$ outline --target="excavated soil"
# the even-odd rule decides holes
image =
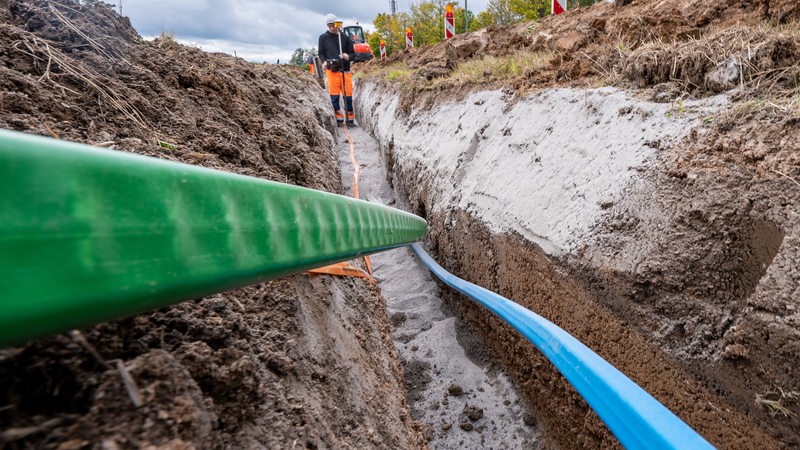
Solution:
[[[425,446],[406,404],[402,370],[391,337],[385,302],[376,287],[363,280],[297,275],[181,304],[146,314],[0,350],[0,449],[72,449],[300,448],[416,448]],[[124,19],[108,9],[64,1],[0,1],[0,127],[151,156],[338,193],[342,190],[336,156],[329,99],[309,75],[290,66],[256,65],[222,54],[208,54],[165,38],[145,43]]]
[[[537,22],[461,35],[442,45],[397,53],[387,60],[370,62],[360,84],[371,96],[362,99],[361,121],[378,135],[395,187],[408,195],[413,210],[429,221],[428,246],[445,268],[463,278],[511,298],[561,326],[616,366],[719,448],[793,448],[800,445],[800,347],[800,269],[798,265],[800,194],[800,4],[793,1],[737,1],[639,0],[622,7],[603,3]],[[678,138],[637,143],[654,151],[655,156],[628,169],[638,172],[621,196],[591,206],[601,211],[598,218],[571,248],[543,244],[560,230],[500,231],[487,215],[517,220],[498,199],[505,187],[482,191],[491,182],[472,182],[468,193],[460,185],[474,160],[489,174],[503,163],[492,144],[509,153],[531,152],[530,177],[537,176],[536,164],[566,150],[537,146],[557,125],[553,117],[565,117],[564,127],[581,127],[573,134],[592,134],[605,118],[591,101],[610,94],[592,89],[609,85],[643,101],[641,108],[622,107],[611,121],[628,121],[666,109],[666,119],[697,113],[687,103],[721,94],[725,100]],[[554,367],[514,331],[476,305],[445,289],[452,307],[521,387],[551,444],[563,448],[605,448],[619,445],[602,423]],[[532,97],[536,103],[555,90],[579,105],[576,118],[554,108],[547,117],[532,116],[498,132],[484,111],[516,115],[515,105]],[[548,64],[513,75],[487,71],[477,77],[459,75],[459,66],[484,58],[517,56],[528,51],[550,55]],[[617,151],[601,133],[589,152]],[[526,127],[543,129],[527,143],[513,137]],[[424,138],[429,128],[452,133],[452,140]],[[392,80],[402,66],[412,70],[403,84]],[[497,174],[498,183],[516,190],[515,180]],[[385,115],[394,111],[398,125],[388,127]],[[582,196],[585,188],[577,185],[565,195]],[[539,194],[521,190],[518,203]],[[493,97],[477,95],[486,89],[504,93]],[[452,161],[458,168],[443,170],[442,161]],[[481,210],[485,204],[500,204],[496,210]],[[480,169],[470,169],[467,176],[480,176]],[[619,131],[605,121],[609,135]]]
[[[441,209],[429,169],[398,158],[403,142],[381,142],[394,183],[431,225],[427,244],[445,269],[515,300],[567,330],[611,362],[720,448],[790,448],[800,446],[800,348],[800,224],[800,112],[798,84],[800,77],[800,5],[794,0],[635,0],[625,7],[602,3],[537,22],[461,35],[445,44],[394,54],[389,60],[366,63],[361,80],[400,98],[399,125],[415,127],[421,114],[485,90],[503,90],[507,110],[530,95],[554,88],[584,89],[610,85],[648,101],[669,105],[668,115],[687,114],[685,102],[721,93],[730,101],[677,141],[646,142],[658,152],[657,163],[642,165],[636,184],[616,201],[600,204],[603,213],[580,246],[555,254],[517,232],[500,233],[469,209]],[[4,448],[162,448],[425,447],[421,426],[413,421],[383,299],[368,281],[296,275],[125,319],[0,350],[0,445]],[[304,71],[286,66],[253,65],[232,57],[178,45],[167,36],[145,43],[122,17],[105,8],[63,2],[0,0],[0,127],[75,141],[341,193],[332,118],[326,95]],[[545,447],[602,448],[619,446],[608,430],[552,365],[508,327],[479,308],[443,288],[460,322],[505,369],[534,411],[525,419],[541,428]],[[477,78],[449,78],[462,62],[490,55],[500,58],[526,52],[543,53],[548,63],[510,76],[487,71]],[[413,76],[401,84],[369,76],[397,66],[411,67]],[[142,399],[137,408],[130,393],[131,379]],[[620,118],[642,112],[619,109]],[[358,111],[365,124],[371,111]]]

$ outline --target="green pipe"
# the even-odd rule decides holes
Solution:
[[[343,196],[255,178],[0,129],[0,347],[112,319],[125,317],[182,301],[259,282],[403,245],[420,239],[426,231],[426,221],[409,213]]]

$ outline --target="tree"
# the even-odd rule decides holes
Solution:
[[[376,57],[380,57],[379,49],[379,45],[381,38],[385,41],[387,56],[391,55],[394,51],[405,48],[405,27],[400,24],[409,23],[408,15],[403,13],[399,13],[394,16],[382,13],[377,15],[373,23],[377,31],[370,34],[368,41],[371,47],[376,54]]]
[[[491,25],[498,24],[494,16],[490,11],[486,10],[481,12],[471,21],[469,31],[476,31],[483,28],[487,27]]]
[[[470,11],[458,6],[459,2],[451,0],[420,0],[411,2],[409,14],[399,13],[393,16],[388,14],[378,14],[373,22],[377,31],[369,36],[368,41],[374,52],[376,57],[380,57],[379,48],[381,38],[386,42],[387,56],[399,49],[405,48],[405,27],[412,27],[415,46],[432,45],[444,40],[444,17],[446,5],[451,4],[454,10],[454,19],[456,30],[464,30],[469,20],[469,31],[474,31],[492,25],[506,25],[525,20],[535,20],[550,12],[549,0],[489,0],[488,9],[476,16]],[[596,1],[594,0],[571,0],[576,1]]]
[[[432,45],[445,39],[444,30],[444,19],[446,7],[449,3],[453,8],[455,30],[465,30],[467,19],[473,20],[472,13],[459,6],[458,1],[446,0],[428,0],[415,3],[411,2],[409,18],[414,36],[414,42],[415,46],[422,45]]]
[[[522,20],[536,20],[545,15],[550,14],[551,10],[551,4],[550,0],[510,0],[511,10],[516,14],[522,18]]]
[[[414,46],[431,45],[443,40],[443,21],[445,6],[445,0],[429,0],[410,4],[410,22],[408,25],[412,27],[414,42]]]
[[[515,12],[512,7],[512,0],[489,0],[487,7],[487,12],[489,12],[495,24],[502,25],[508,25],[522,20],[522,16]]]
[[[289,64],[301,67],[305,67],[306,65],[307,54],[311,54],[311,50],[306,50],[302,48],[297,48],[292,55],[289,61]]]
[[[536,20],[551,13],[551,0],[489,0],[487,10],[476,14],[459,6],[459,1],[449,0],[421,0],[410,2],[410,13],[398,13],[394,16],[384,13],[378,14],[373,22],[377,31],[368,36],[368,41],[376,57],[380,57],[380,39],[385,41],[387,56],[397,50],[405,48],[405,28],[411,26],[413,33],[415,46],[431,45],[444,40],[443,20],[446,4],[453,5],[455,26],[457,32],[466,28],[466,24],[469,23],[469,31],[476,31],[491,25],[506,25],[524,21]],[[586,6],[605,0],[568,0],[571,8]]]
[[[472,31],[471,26],[475,19],[474,14],[470,11],[458,6],[456,2],[449,2],[453,5],[454,11],[454,21],[456,33],[467,31]],[[470,25],[470,30],[467,30],[467,23],[471,24]]]

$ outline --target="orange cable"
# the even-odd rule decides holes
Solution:
[[[367,274],[362,270],[352,266],[345,262],[338,263],[310,270],[306,272],[313,274],[323,274],[349,276],[361,277],[366,278],[374,283],[378,282],[372,275],[371,261],[368,255],[364,257],[367,268]],[[345,123],[342,123],[342,128],[348,140],[350,148],[350,156],[354,169],[354,198],[359,199],[358,188],[358,178],[360,170],[355,155],[355,148],[353,140],[346,128]]]
[[[360,171],[359,166],[355,157],[355,146],[352,138],[347,130],[346,124],[343,121],[342,128],[348,140],[350,149],[350,158],[353,165],[354,171],[354,198],[359,199],[358,188],[358,178]],[[367,268],[368,273],[372,275],[371,261],[369,256],[365,256],[364,258]]]

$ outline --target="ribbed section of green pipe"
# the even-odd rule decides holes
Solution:
[[[420,239],[426,231],[426,221],[409,213],[343,196],[198,167],[15,132],[0,129],[0,346],[150,310],[177,302],[254,283],[406,244]]]

